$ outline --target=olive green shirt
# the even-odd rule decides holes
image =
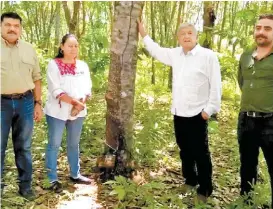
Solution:
[[[270,53],[270,54],[260,60],[255,59],[253,56],[255,50],[251,50],[243,53],[240,59],[239,65],[238,78],[239,85],[241,89],[242,93],[241,100],[241,111],[254,111],[268,113],[273,113],[273,48]]]
[[[11,45],[1,37],[1,94],[7,94],[22,93],[35,88],[34,82],[41,79],[41,75],[40,70],[38,59],[35,51],[32,45],[28,43],[21,40],[18,40],[16,45],[13,46]]]

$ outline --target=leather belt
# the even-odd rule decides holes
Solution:
[[[23,93],[17,94],[18,93],[14,94],[1,94],[1,98],[8,99],[20,99],[30,94],[32,94],[32,90],[29,90]]]
[[[259,118],[265,118],[272,117],[273,115],[273,113],[265,113],[261,112],[247,111],[249,112],[245,112],[248,117]]]

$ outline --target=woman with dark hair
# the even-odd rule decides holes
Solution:
[[[91,82],[89,69],[86,63],[77,59],[78,53],[78,41],[74,34],[66,34],[63,38],[57,56],[49,62],[47,71],[48,91],[48,99],[45,106],[45,111],[48,128],[48,143],[46,151],[46,163],[47,175],[51,184],[50,189],[56,192],[62,192],[62,184],[58,181],[57,170],[57,161],[58,151],[61,144],[64,129],[66,128],[67,151],[67,155],[70,168],[70,178],[73,182],[78,183],[90,184],[91,180],[85,177],[80,174],[79,153],[79,143],[84,119],[87,113],[85,101],[91,96]]]

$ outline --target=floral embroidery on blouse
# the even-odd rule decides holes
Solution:
[[[55,58],[55,61],[57,65],[61,75],[65,75],[69,74],[71,75],[75,75],[76,73],[75,74],[76,64],[74,63],[63,63],[63,61],[59,58]]]

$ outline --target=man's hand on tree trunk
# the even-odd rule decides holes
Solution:
[[[138,28],[139,32],[143,39],[147,34],[145,30],[145,26],[144,28],[143,22],[138,19],[137,21],[138,25]]]

